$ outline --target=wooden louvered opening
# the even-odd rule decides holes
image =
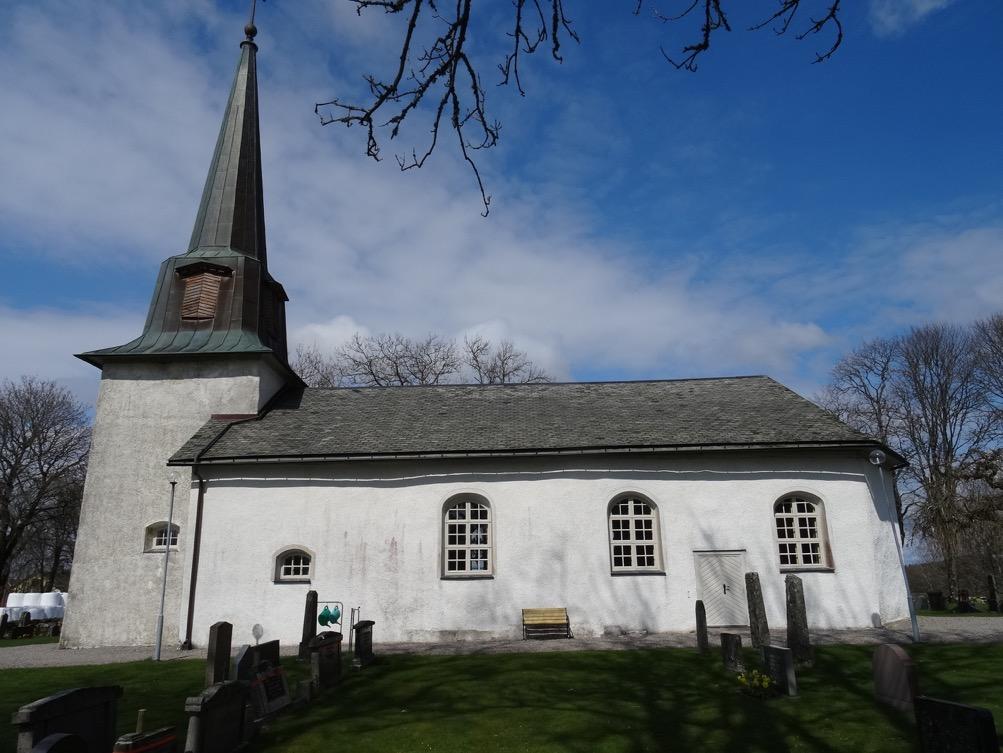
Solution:
[[[222,276],[209,270],[183,278],[185,285],[181,309],[181,320],[199,321],[212,319],[215,315]]]

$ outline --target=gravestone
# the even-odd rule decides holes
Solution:
[[[770,636],[763,595],[758,573],[752,572],[745,574],[749,621],[751,633],[751,643],[754,648],[762,648],[770,644]]]
[[[915,697],[918,693],[916,669],[912,659],[902,647],[894,644],[881,644],[876,648],[872,660],[872,671],[875,697],[879,701],[902,711],[912,710]]]
[[[792,652],[796,663],[812,664],[813,659],[813,651],[810,643],[805,602],[802,581],[797,575],[789,574],[785,578],[786,590],[787,628],[787,646]]]
[[[0,639],[2,639],[6,632],[8,620],[8,616],[5,611],[4,613],[0,614]]]
[[[109,751],[115,740],[118,698],[122,695],[122,688],[118,685],[65,690],[21,707],[12,717],[12,723],[17,729],[17,753],[31,753],[36,746],[51,735],[60,733],[80,738],[90,751]]]
[[[707,653],[709,650],[709,641],[705,607],[702,600],[697,600],[695,609],[696,615],[696,630],[697,646],[700,653]]]
[[[234,664],[234,672],[236,680],[247,683],[251,682],[254,678],[256,663],[256,648],[245,644],[238,650]]]
[[[928,592],[927,594],[930,610],[937,611],[946,611],[946,601],[943,593],[939,591],[935,591],[933,592]]]
[[[18,621],[18,627],[26,627],[30,625],[31,621],[31,612],[27,611],[22,612]]]
[[[720,637],[721,641],[721,646],[722,658],[726,669],[735,672],[740,672],[744,671],[744,667],[741,654],[742,650],[742,641],[740,635],[731,633],[721,633]]]
[[[999,611],[999,599],[995,576],[992,574],[987,575],[987,599],[989,611],[994,612]],[[2,635],[2,630],[0,630],[0,635]]]
[[[254,647],[256,650],[257,663],[268,662],[271,666],[276,667],[280,666],[280,645],[278,640],[274,640],[259,644]]]
[[[359,668],[364,667],[372,663],[375,659],[372,637],[375,622],[371,620],[365,620],[356,623],[353,627],[355,633],[353,666]]]
[[[46,737],[38,743],[31,749],[31,753],[90,753],[86,742],[80,737],[76,735],[64,733],[56,733]]]
[[[999,743],[992,713],[986,709],[920,696],[915,699],[915,714],[922,753],[999,753]]]
[[[765,672],[771,679],[780,694],[793,697],[798,695],[798,686],[793,655],[790,649],[768,645],[762,648]]]
[[[206,687],[229,680],[229,673],[232,627],[231,623],[221,621],[213,624],[210,629],[207,652],[205,684]]]
[[[319,634],[311,640],[309,646],[311,653],[311,674],[313,686],[319,689],[330,688],[339,682],[341,674],[341,645],[343,637],[340,633],[326,631]]]
[[[317,619],[318,595],[316,591],[310,590],[306,596],[301,641],[299,645],[298,658],[302,661],[307,661],[310,657],[310,652],[309,643],[317,635]]]
[[[190,714],[187,736],[184,749],[185,753],[231,753],[244,742],[246,720],[245,713],[247,690],[240,682],[228,681],[211,686],[197,696],[186,698],[185,711]]]
[[[250,694],[253,707],[258,717],[263,717],[281,710],[290,704],[292,700],[290,696],[287,679],[281,666],[273,665],[266,661],[262,661],[258,666],[254,679],[250,684]]]
[[[177,735],[174,727],[165,727],[149,732],[137,732],[126,734],[118,738],[113,749],[113,753],[125,753],[133,751],[145,753],[176,753],[177,747]]]

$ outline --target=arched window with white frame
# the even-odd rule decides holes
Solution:
[[[821,500],[809,494],[798,492],[784,496],[774,504],[774,519],[777,541],[779,564],[782,570],[795,569],[832,568],[827,537],[824,510]]]
[[[658,510],[655,504],[641,495],[630,493],[618,497],[610,503],[608,514],[608,526],[611,568],[613,573],[646,572],[663,572]]]
[[[486,499],[476,495],[462,495],[449,500],[443,508],[443,577],[465,577],[488,576],[493,574],[493,537],[491,508]]]
[[[311,553],[302,548],[292,548],[283,551],[275,557],[274,582],[309,582],[313,565],[313,557]]]
[[[169,524],[165,521],[160,521],[150,525],[145,529],[144,546],[144,551],[149,552],[163,552],[166,548],[175,549],[178,547],[180,529],[177,524]]]

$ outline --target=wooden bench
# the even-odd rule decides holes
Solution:
[[[522,609],[523,633],[524,639],[532,638],[573,638],[566,608],[536,608],[534,609]]]

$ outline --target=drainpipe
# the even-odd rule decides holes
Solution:
[[[204,501],[206,486],[206,481],[200,472],[196,456],[192,469],[192,474],[197,478],[199,485],[196,514],[191,569],[188,596],[188,602],[185,637],[180,646],[181,650],[193,650],[192,640],[195,597],[198,574]]]

